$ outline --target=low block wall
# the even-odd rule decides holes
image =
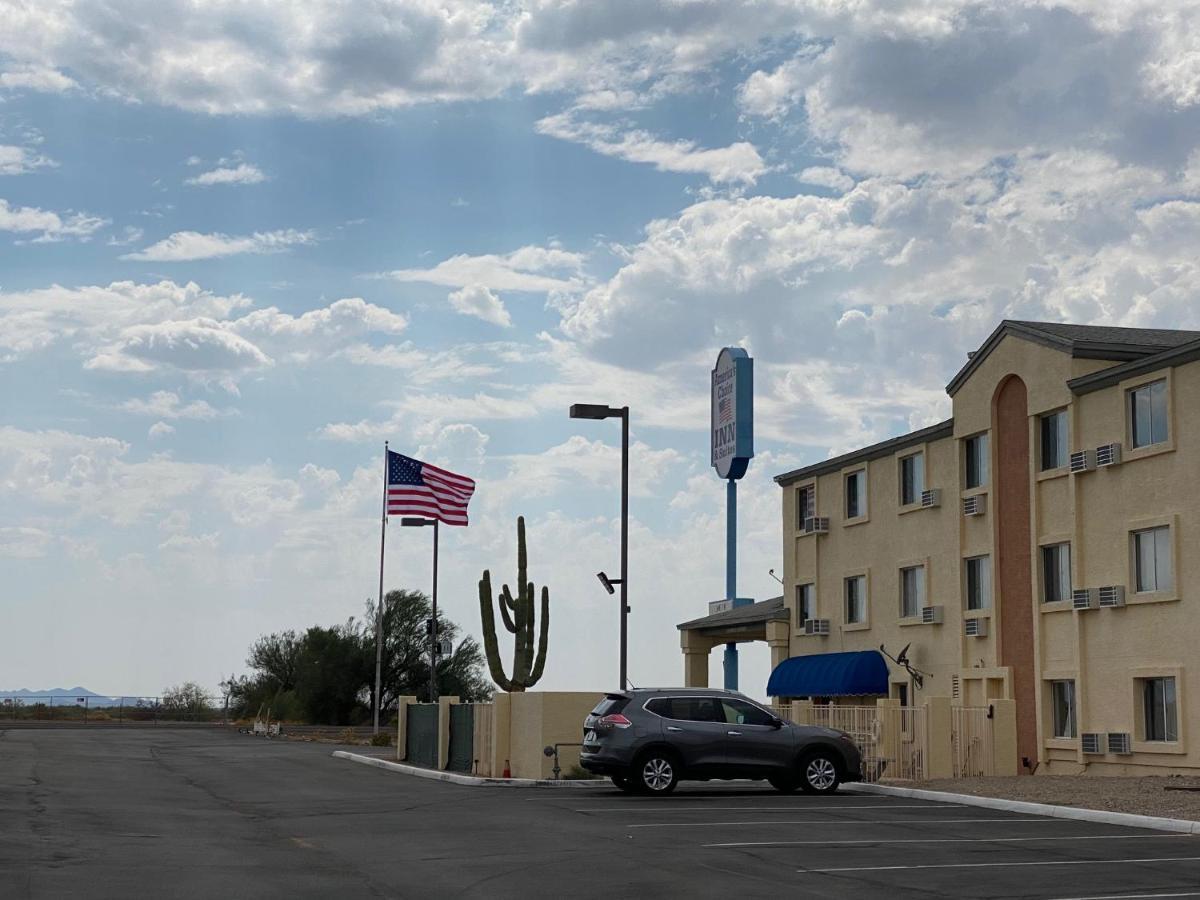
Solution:
[[[518,692],[510,695],[509,758],[513,777],[528,778],[552,778],[553,758],[544,756],[543,748],[556,742],[579,743],[582,739],[582,722],[603,695],[601,692]],[[579,747],[565,747],[560,749],[559,760],[564,773],[579,763]]]

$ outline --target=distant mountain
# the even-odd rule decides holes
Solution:
[[[113,702],[119,699],[106,695],[99,694],[83,687],[79,686],[71,688],[54,688],[42,690],[32,690],[24,688],[11,691],[0,691],[0,700],[15,699],[30,702],[48,702],[51,697],[56,704],[62,704],[78,702],[78,698],[87,697],[90,705],[96,705],[95,701],[106,703]]]

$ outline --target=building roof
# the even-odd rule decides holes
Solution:
[[[1121,362],[1142,359],[1200,339],[1200,331],[1129,328],[1107,326],[1004,320],[1000,324],[947,385],[947,393],[953,396],[962,385],[1005,336],[1012,335],[1068,353],[1077,358],[1101,359]]]
[[[781,596],[733,608],[724,612],[706,616],[677,625],[680,630],[689,630],[725,628],[733,626],[764,623],[772,620],[788,618],[789,613],[784,604],[784,598]]]
[[[782,486],[804,479],[838,471],[855,463],[887,457],[904,448],[949,436],[953,434],[953,418],[928,427],[882,441],[873,445],[816,463],[776,476],[774,480]]]
[[[1118,384],[1121,380],[1160,369],[1200,360],[1200,338],[1178,345],[1163,351],[1069,380],[1068,387],[1076,394],[1085,394]]]

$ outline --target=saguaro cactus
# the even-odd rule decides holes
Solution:
[[[549,589],[544,585],[541,590],[541,605],[540,628],[536,646],[534,636],[535,604],[535,586],[527,577],[527,561],[524,518],[519,516],[517,521],[518,543],[518,570],[515,597],[506,583],[497,599],[504,626],[514,637],[515,643],[512,676],[506,677],[498,648],[497,633],[492,605],[492,589],[490,571],[484,570],[479,586],[482,626],[486,654],[492,678],[501,689],[507,692],[520,692],[535,684],[543,674],[548,642],[549,612]]]

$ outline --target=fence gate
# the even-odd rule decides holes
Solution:
[[[438,704],[423,703],[407,705],[406,748],[406,761],[412,764],[436,769],[438,760]]]
[[[952,707],[953,774],[955,778],[972,777],[986,777],[995,775],[993,745],[993,721],[988,707]]]
[[[924,708],[908,707],[847,706],[821,705],[812,708],[812,724],[849,733],[863,757],[863,781],[874,782],[882,778],[912,780],[922,780],[925,776],[925,760],[929,739],[927,714]]]
[[[449,709],[449,745],[447,769],[451,771],[470,772],[472,768],[473,758],[474,713],[475,709],[473,704],[450,704]]]

